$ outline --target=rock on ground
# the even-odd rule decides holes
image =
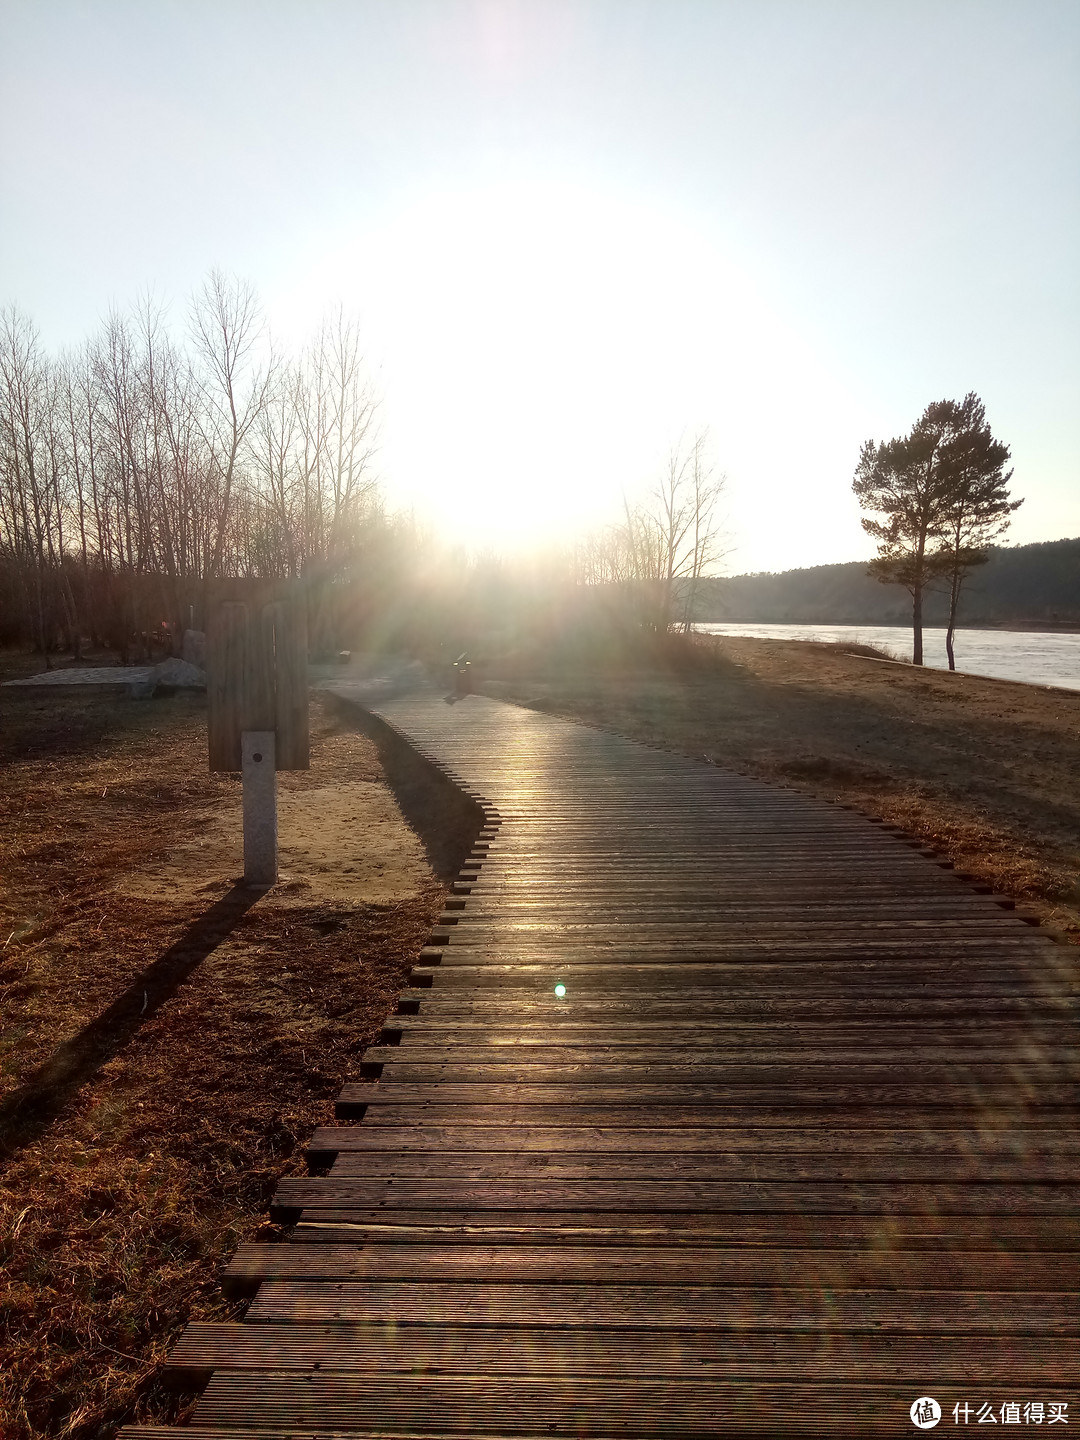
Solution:
[[[172,657],[154,666],[150,673],[150,683],[154,686],[162,685],[178,688],[191,688],[206,689],[206,676],[203,670],[183,659]]]

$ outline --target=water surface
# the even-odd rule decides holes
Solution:
[[[1080,633],[991,630],[958,630],[953,638],[957,669],[972,674],[1080,690]],[[856,642],[886,649],[901,659],[912,659],[912,633],[910,628],[887,626],[703,623],[694,628],[703,633],[759,638]],[[924,663],[935,668],[948,669],[944,629],[928,628],[923,631]]]

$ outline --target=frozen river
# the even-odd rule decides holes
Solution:
[[[1080,690],[1080,633],[993,630],[957,630],[953,646],[958,670],[980,675]],[[703,633],[759,638],[856,642],[887,649],[900,658],[910,660],[912,652],[912,634],[909,628],[883,626],[708,623],[694,627]],[[924,629],[924,663],[947,670],[944,629]]]

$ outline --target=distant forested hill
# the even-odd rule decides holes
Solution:
[[[696,616],[701,621],[736,621],[765,623],[908,624],[911,618],[911,600],[899,585],[884,585],[866,576],[866,562],[855,562],[766,574],[759,574],[702,580]],[[1080,538],[996,549],[990,561],[969,577],[961,601],[959,623],[969,625],[1080,626]],[[926,597],[925,622],[930,627],[947,621],[947,597],[935,594]]]

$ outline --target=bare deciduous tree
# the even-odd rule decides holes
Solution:
[[[624,521],[589,539],[579,552],[579,563],[586,583],[618,585],[626,591],[643,627],[661,635],[676,624],[686,632],[691,628],[699,582],[725,555],[717,510],[725,481],[707,459],[708,434],[703,430],[687,445],[676,445],[667,457],[661,480],[641,503],[634,505],[624,498]]]
[[[225,575],[303,576],[312,587],[314,608],[335,577],[346,573],[380,521],[373,471],[376,406],[363,366],[357,327],[340,312],[324,325],[297,364],[273,359],[253,290],[215,272],[191,305],[189,347],[176,345],[159,306],[146,297],[127,315],[113,313],[92,343],[53,362],[43,353],[31,322],[13,310],[0,318],[0,598],[8,597],[4,637],[29,636],[46,652],[62,638],[77,649],[83,628],[128,652],[130,638],[148,634],[168,618],[175,630],[201,602],[207,580]],[[11,614],[12,599],[23,614],[17,622]]]
[[[191,321],[201,373],[202,418],[200,423],[210,462],[209,480],[216,494],[214,533],[205,571],[210,577],[223,574],[233,499],[242,450],[265,405],[271,384],[270,368],[255,366],[256,348],[265,328],[253,287],[214,270],[191,306]]]
[[[4,550],[17,562],[27,620],[39,648],[48,653],[45,614],[47,575],[50,558],[55,552],[55,512],[48,477],[48,375],[35,328],[27,317],[12,308],[0,314],[0,520]]]

